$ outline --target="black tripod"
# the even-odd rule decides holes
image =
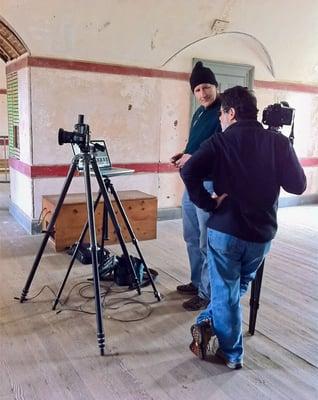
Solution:
[[[136,272],[132,265],[123,236],[110,200],[107,191],[109,191],[113,197],[127,229],[133,244],[143,265],[148,278],[153,288],[155,297],[160,301],[161,299],[161,295],[157,290],[152,276],[142,254],[137,240],[121,202],[115,189],[109,177],[105,177],[103,182],[107,190],[105,194],[100,190],[94,204],[94,211],[96,208],[103,194],[104,202],[103,218],[100,250],[100,260],[99,265],[103,266],[104,260],[104,241],[108,234],[108,213],[110,216],[125,259],[129,259],[130,265],[129,267],[133,274],[134,280],[134,286],[139,294],[141,294],[139,281],[136,275]],[[58,304],[65,285],[76,258],[76,255],[82,243],[88,229],[89,221],[87,221],[82,231],[79,239],[77,243],[64,279],[61,285],[53,306],[53,310],[55,310]]]
[[[59,129],[59,144],[70,143],[77,143],[82,152],[74,157],[71,164],[59,199],[57,205],[42,242],[20,297],[20,302],[22,303],[27,300],[27,295],[44,251],[50,236],[54,231],[54,226],[75,173],[78,168],[79,162],[83,162],[86,199],[88,220],[81,234],[78,244],[74,253],[69,267],[67,273],[54,304],[53,309],[55,309],[75,259],[77,250],[83,239],[88,228],[90,235],[90,248],[92,261],[93,279],[95,299],[95,304],[97,328],[97,340],[101,355],[104,355],[105,337],[103,326],[99,274],[98,268],[97,245],[95,218],[94,212],[101,196],[104,198],[104,204],[109,214],[113,224],[125,258],[134,280],[134,286],[140,295],[140,286],[136,273],[129,255],[106,188],[106,182],[114,197],[136,247],[139,256],[144,265],[146,271],[154,289],[155,295],[160,302],[160,294],[156,289],[150,273],[145,263],[137,242],[116,192],[107,177],[104,182],[97,164],[95,156],[96,147],[90,143],[89,126],[83,123],[84,119],[84,115],[79,115],[78,123],[75,126],[74,132],[69,132]],[[99,194],[94,204],[93,201],[90,173],[91,167],[99,185]]]
[[[263,112],[262,122],[268,126],[268,130],[279,132],[279,129],[284,125],[291,125],[289,139],[292,145],[294,144],[294,109],[289,107],[289,104],[286,102],[281,102],[280,104],[278,103],[268,106]],[[257,271],[256,276],[252,283],[250,299],[249,332],[253,336],[255,332],[256,321],[259,305],[263,274],[265,262],[265,259],[264,259]]]
[[[256,323],[258,309],[259,307],[260,296],[262,281],[265,260],[263,260],[260,266],[257,271],[255,278],[252,283],[251,290],[250,299],[249,306],[250,304],[249,325],[249,333],[254,336]]]

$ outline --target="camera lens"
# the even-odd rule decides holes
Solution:
[[[58,132],[58,144],[61,145],[62,145],[66,143],[71,143],[73,142],[73,138],[74,134],[73,132],[68,132],[61,128],[60,128]]]

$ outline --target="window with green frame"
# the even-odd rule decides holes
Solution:
[[[7,74],[7,96],[8,118],[8,125],[9,147],[9,157],[20,158],[20,149],[19,126],[19,114],[18,91],[18,77],[17,72]]]

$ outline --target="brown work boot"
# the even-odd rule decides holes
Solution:
[[[198,289],[194,286],[192,282],[189,283],[184,285],[180,285],[176,287],[177,291],[183,294],[196,295],[198,293]]]
[[[207,358],[208,348],[209,350],[209,344],[211,337],[215,335],[214,331],[209,321],[205,321],[200,324],[195,324],[191,326],[191,333],[193,340],[189,347],[192,352],[198,357],[203,360]]]
[[[182,303],[183,308],[184,308],[189,311],[195,311],[203,309],[205,309],[209,303],[209,300],[201,298],[201,297],[197,295],[186,301]]]

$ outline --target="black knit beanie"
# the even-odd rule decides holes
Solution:
[[[214,73],[208,68],[203,66],[202,62],[198,61],[195,65],[192,71],[190,78],[190,84],[192,92],[194,92],[194,88],[199,85],[204,83],[208,83],[213,85],[218,86]]]

